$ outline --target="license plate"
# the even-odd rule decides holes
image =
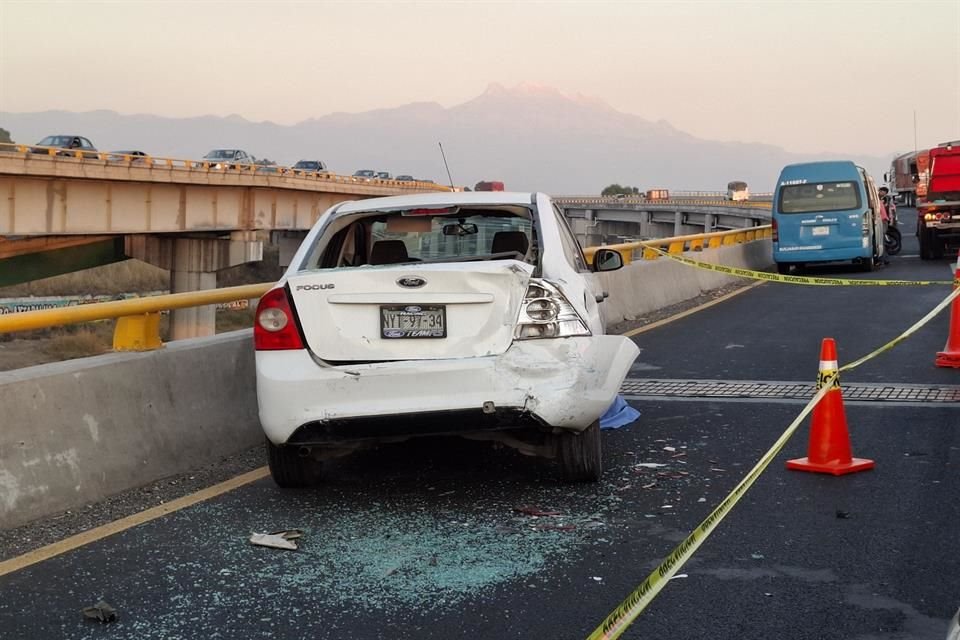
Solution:
[[[829,235],[830,230],[830,226],[816,226],[812,228],[812,236],[824,236]]]
[[[381,337],[385,339],[435,338],[446,338],[446,317],[444,305],[392,305],[380,307],[381,325]]]

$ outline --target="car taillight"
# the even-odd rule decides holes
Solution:
[[[254,326],[254,342],[256,350],[285,350],[304,349],[303,344],[297,324],[285,288],[280,287],[269,291],[261,298],[257,307]]]
[[[772,242],[779,242],[778,229],[778,223],[775,217],[772,221]]]
[[[590,331],[577,311],[554,285],[542,280],[531,280],[520,309],[517,325],[513,337],[518,340],[548,338],[554,338],[591,335]]]

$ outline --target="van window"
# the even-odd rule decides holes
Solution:
[[[852,181],[826,182],[784,186],[781,189],[778,208],[781,213],[804,213],[851,210],[860,208],[861,200],[857,182]]]

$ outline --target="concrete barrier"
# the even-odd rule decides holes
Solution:
[[[185,472],[263,441],[258,420],[251,330],[245,330],[214,337],[179,341],[153,352],[104,355],[0,373],[0,528],[9,528],[175,474]]]
[[[694,267],[662,257],[652,261],[638,260],[617,271],[599,275],[609,296],[604,303],[607,323],[611,325],[635,319],[645,314],[698,296],[706,292],[743,279]],[[772,264],[772,243],[768,239],[683,254],[695,260],[728,266],[761,270]]]
[[[251,330],[174,342],[157,351],[141,353],[116,353],[0,373],[0,529],[8,528],[199,467],[263,441],[258,418]],[[609,324],[623,322],[733,282],[736,278],[687,266],[672,260],[637,261],[616,272],[600,275],[610,296],[604,304]],[[763,268],[772,263],[769,239],[687,254],[701,260],[738,267]]]

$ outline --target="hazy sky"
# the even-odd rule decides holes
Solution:
[[[452,106],[480,94],[491,81],[510,86],[527,80],[597,97],[617,108],[652,120],[665,119],[684,131],[710,139],[773,143],[793,151],[885,154],[914,148],[913,113],[917,112],[920,147],[960,137],[960,0],[847,2],[551,2],[213,2],[53,2],[0,0],[0,111],[83,110],[103,109],[174,116],[239,114],[248,119],[290,123],[336,111],[362,111],[424,100]]]

